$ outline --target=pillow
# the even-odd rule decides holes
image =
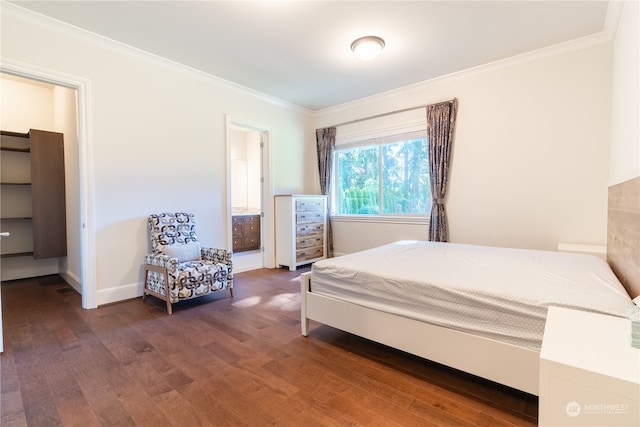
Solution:
[[[177,244],[167,245],[164,247],[164,251],[165,255],[172,257],[178,258],[179,262],[194,261],[201,260],[201,248],[199,242],[190,242],[185,244]]]

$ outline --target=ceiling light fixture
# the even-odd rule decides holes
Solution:
[[[351,45],[351,49],[358,58],[362,60],[371,60],[378,56],[384,47],[385,43],[383,39],[379,37],[375,36],[367,36],[356,39]]]

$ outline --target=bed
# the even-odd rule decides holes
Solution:
[[[336,328],[534,395],[538,395],[539,355],[547,308],[554,305],[624,317],[626,308],[640,292],[636,278],[640,277],[636,256],[638,252],[638,221],[640,213],[631,214],[631,228],[608,226],[610,230],[627,229],[607,247],[621,247],[622,254],[617,254],[615,264],[591,255],[430,242],[405,241],[317,262],[301,278],[301,309],[302,335],[310,335],[309,321],[313,320]],[[624,280],[611,269],[610,264],[625,272]],[[632,193],[640,188],[640,178],[631,185]],[[628,212],[621,217],[630,218]],[[610,196],[610,221],[612,208]]]

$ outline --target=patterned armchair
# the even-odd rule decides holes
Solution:
[[[232,250],[200,247],[196,233],[194,215],[190,213],[162,213],[149,216],[148,227],[153,253],[146,256],[144,262],[144,279],[143,300],[149,295],[165,300],[168,314],[172,314],[172,303],[205,295],[220,290],[228,289],[233,297]]]

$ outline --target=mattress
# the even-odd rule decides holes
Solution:
[[[434,324],[538,351],[541,346],[548,306],[558,306],[623,317],[627,306],[634,304],[626,291],[605,261],[593,255],[419,241],[400,241],[394,243],[351,254],[319,261],[313,264],[311,272],[311,292],[331,297],[362,306]]]

